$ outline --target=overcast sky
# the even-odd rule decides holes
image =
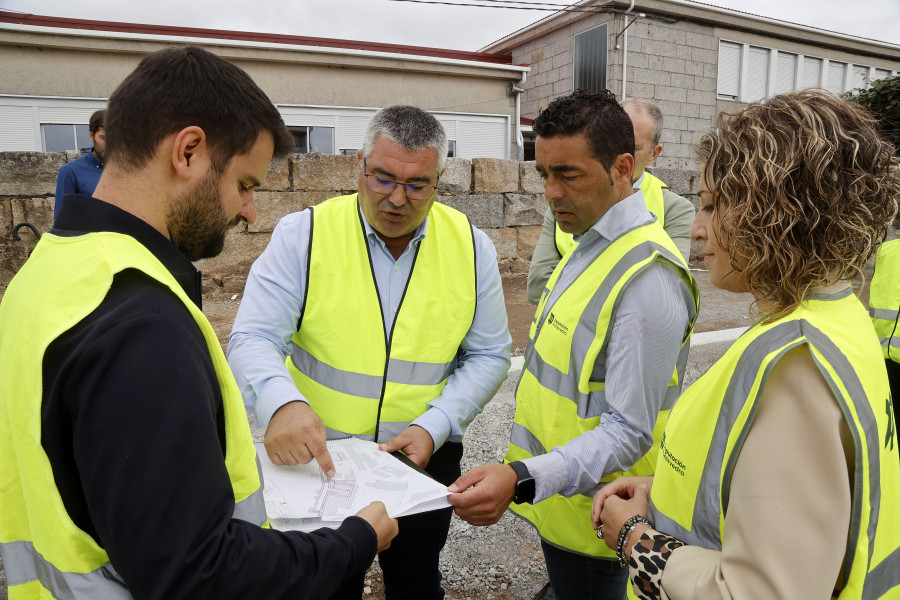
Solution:
[[[44,15],[99,20],[287,34],[404,44],[465,50],[476,50],[551,13],[547,11],[449,6],[390,0],[153,0],[0,0],[0,8]],[[900,0],[710,0],[710,4],[844,33],[900,44]],[[440,0],[456,4],[498,5],[501,0]],[[518,5],[538,5],[534,0],[528,0]],[[563,0],[550,0],[557,4],[572,4]]]

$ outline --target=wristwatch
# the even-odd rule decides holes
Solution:
[[[530,474],[525,464],[520,461],[515,461],[510,464],[517,476],[517,479],[513,501],[518,504],[527,503],[532,503],[535,497],[536,487],[535,480]]]

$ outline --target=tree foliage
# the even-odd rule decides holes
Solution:
[[[894,146],[896,151],[900,151],[900,76],[895,76],[872,81],[868,90],[856,90],[846,95],[848,100],[855,102],[868,109],[880,122],[883,136]]]

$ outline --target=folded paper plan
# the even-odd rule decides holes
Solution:
[[[396,517],[449,507],[447,500],[449,492],[445,486],[405,464],[395,457],[378,449],[377,443],[352,438],[326,442],[336,470],[334,478],[328,479],[315,461],[305,465],[289,466],[276,466],[269,459],[262,443],[256,444],[264,481],[264,495],[268,517],[274,529],[307,531],[323,527],[337,528],[344,518],[353,515],[373,501],[383,501],[390,516]]]

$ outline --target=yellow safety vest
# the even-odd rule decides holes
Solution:
[[[900,464],[888,382],[872,326],[861,303],[849,289],[838,294],[813,296],[790,314],[770,324],[758,324],[743,334],[699,380],[686,391],[670,415],[656,469],[648,518],[655,528],[687,543],[721,551],[732,474],[742,443],[751,427],[769,372],[786,352],[799,346],[806,346],[840,406],[856,447],[851,520],[848,547],[842,577],[844,584],[837,597],[843,599],[872,599],[900,595]]]
[[[138,269],[168,287],[190,311],[204,335],[222,391],[225,419],[226,445],[225,463],[235,495],[234,517],[261,525],[267,525],[253,444],[241,396],[211,325],[168,271],[147,249],[129,236],[113,233],[93,233],[75,237],[43,236],[28,261],[10,283],[0,307],[0,485],[0,544],[11,600],[49,598],[119,599],[132,597],[125,584],[113,568],[105,551],[84,531],[76,527],[67,513],[55,483],[51,466],[41,444],[42,362],[46,347],[96,309],[104,299],[116,274],[125,269]]]
[[[623,290],[635,277],[658,261],[672,265],[692,292],[693,304],[689,309],[696,316],[699,306],[699,291],[680,252],[658,223],[651,222],[624,234],[596,256],[583,273],[557,297],[552,291],[573,252],[564,257],[551,276],[532,325],[522,373],[516,392],[516,413],[505,463],[546,453],[597,427],[608,407],[603,376],[595,367],[599,356],[604,355],[609,341],[610,329]],[[616,554],[597,540],[589,518],[594,489],[568,498],[557,494],[536,504],[511,505],[511,510],[531,522],[546,542],[569,551],[589,556],[613,558]],[[627,473],[617,472],[603,478],[602,484],[624,475],[647,475],[653,473],[659,443],[669,412],[680,392],[693,324],[693,319],[684,334],[681,351],[674,369],[666,397],[653,432],[654,445]]]
[[[870,285],[869,312],[880,341],[884,358],[900,363],[900,315],[900,238],[882,243],[876,255],[875,272]]]
[[[665,215],[663,194],[662,189],[669,190],[668,186],[661,180],[648,172],[645,171],[639,187],[642,191],[646,206],[650,212],[656,216],[661,227],[664,227]],[[573,234],[564,232],[560,228],[558,223],[556,223],[555,234],[555,238],[557,249],[561,257],[565,255],[576,243]]]
[[[292,352],[285,362],[297,386],[328,429],[329,438],[352,436],[383,442],[397,435],[427,410],[427,403],[440,396],[449,375],[455,370],[461,344],[473,321],[477,298],[474,237],[467,215],[435,202],[428,215],[427,234],[418,245],[414,265],[390,335],[387,334],[372,267],[365,230],[355,194],[336,198],[312,208],[306,297],[297,332],[292,336]]]

